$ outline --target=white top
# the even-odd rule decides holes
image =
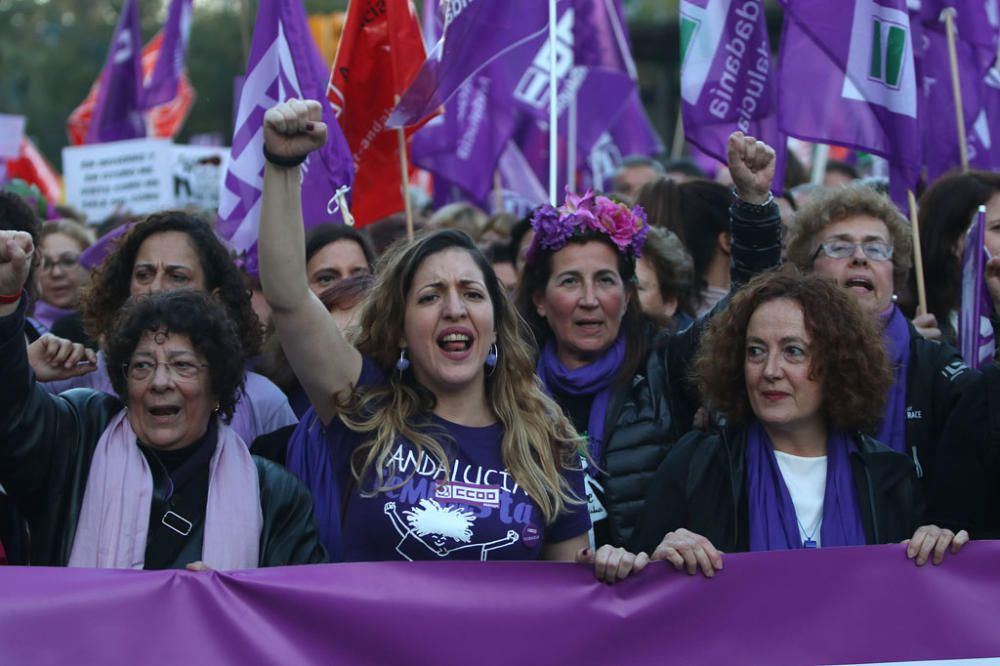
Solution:
[[[774,450],[776,460],[795,509],[800,536],[803,542],[810,538],[816,542],[817,547],[821,547],[821,525],[827,473],[827,457],[802,457]]]

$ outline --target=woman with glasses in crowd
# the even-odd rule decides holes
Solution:
[[[22,333],[25,313],[24,285],[34,249],[30,236],[22,232],[0,232],[0,343],[4,359],[0,371],[0,481],[29,524],[31,565],[150,569],[239,569],[326,561],[314,524],[309,493],[296,479],[275,464],[250,456],[245,443],[229,426],[244,375],[245,358],[240,334],[223,307],[197,290],[175,290],[128,301],[108,332],[105,351],[115,396],[86,388],[52,396],[37,384],[28,364]]]

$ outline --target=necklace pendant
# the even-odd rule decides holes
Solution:
[[[811,539],[806,539],[803,543],[803,547],[807,549],[814,549],[818,548],[817,542],[813,539],[809,538]]]

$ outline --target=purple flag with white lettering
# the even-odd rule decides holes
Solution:
[[[414,81],[404,94],[389,119],[388,126],[398,127],[418,124],[451,98],[462,84],[496,59],[534,39],[544,38],[548,27],[548,14],[547,3],[536,0],[464,0],[444,3],[444,26],[442,38],[428,57]]]
[[[985,206],[980,206],[975,219],[966,236],[962,264],[962,291],[961,306],[957,330],[959,349],[966,363],[971,367],[978,368],[991,364],[994,358],[995,340],[990,316],[992,302],[985,283],[985,264],[990,259],[984,244],[986,221],[986,213]]]
[[[916,51],[918,70],[921,82],[920,119],[928,181],[932,182],[949,169],[960,166],[961,156],[944,17],[945,11],[953,13],[956,30],[956,50],[969,162],[971,166],[988,169],[992,166],[992,133],[997,133],[995,120],[987,115],[987,75],[996,57],[997,30],[1000,24],[994,0],[976,2],[951,0],[922,0],[919,13],[921,34]]]
[[[91,121],[86,134],[85,143],[98,143],[146,137],[145,117],[139,108],[141,98],[142,72],[141,66],[142,48],[137,0],[126,0],[101,75],[101,82]]]
[[[157,61],[149,80],[143,92],[142,108],[149,109],[168,102],[176,96],[183,71],[193,9],[192,6],[193,0],[171,0],[164,29],[162,41]]]
[[[264,169],[262,121],[266,110],[278,103],[294,98],[313,99],[321,103],[329,135],[325,146],[311,153],[302,165],[302,210],[306,229],[321,223],[340,221],[338,194],[347,193],[353,183],[353,163],[350,151],[326,97],[328,71],[311,37],[301,0],[261,0],[255,25],[251,51],[240,96],[231,149],[231,156],[219,207],[218,233],[236,250],[247,255],[246,267],[249,272],[256,272],[256,248]]]
[[[840,145],[882,156],[890,162],[890,188],[895,202],[905,205],[907,189],[913,189],[921,171],[921,149],[917,119],[918,89],[906,0],[845,0],[837,2],[817,2],[810,0],[780,0],[785,9],[778,68],[778,125],[782,133],[809,141]]]
[[[681,4],[680,27],[682,112],[685,137],[690,143],[722,162],[726,161],[728,135],[738,130],[778,146],[775,85],[772,73],[771,52],[762,0],[683,0]]]

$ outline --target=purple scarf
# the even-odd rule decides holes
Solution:
[[[620,333],[614,344],[592,363],[574,370],[567,369],[558,358],[555,343],[552,339],[548,340],[541,352],[536,369],[537,374],[548,392],[557,391],[569,394],[594,396],[588,422],[588,449],[593,460],[600,465],[603,443],[605,416],[610,397],[610,387],[617,372],[621,369],[625,355],[625,339]],[[590,466],[590,470],[594,475],[598,471]]]
[[[896,306],[892,305],[888,311],[880,316],[885,322],[885,326],[883,339],[885,348],[893,368],[894,380],[889,392],[885,414],[877,439],[897,452],[906,453],[906,377],[910,353],[910,330],[906,318]]]
[[[771,440],[759,422],[755,421],[748,427],[746,455],[749,514],[750,548],[752,552],[803,548],[794,506],[779,468]],[[855,496],[849,454],[857,447],[845,433],[835,432],[830,435],[827,444],[827,476],[822,515],[821,542],[823,547],[864,545],[866,541]]]
[[[46,327],[46,329],[51,330],[53,324],[59,319],[67,315],[75,314],[77,310],[70,308],[63,308],[52,305],[40,299],[34,303],[34,311],[33,316]]]

